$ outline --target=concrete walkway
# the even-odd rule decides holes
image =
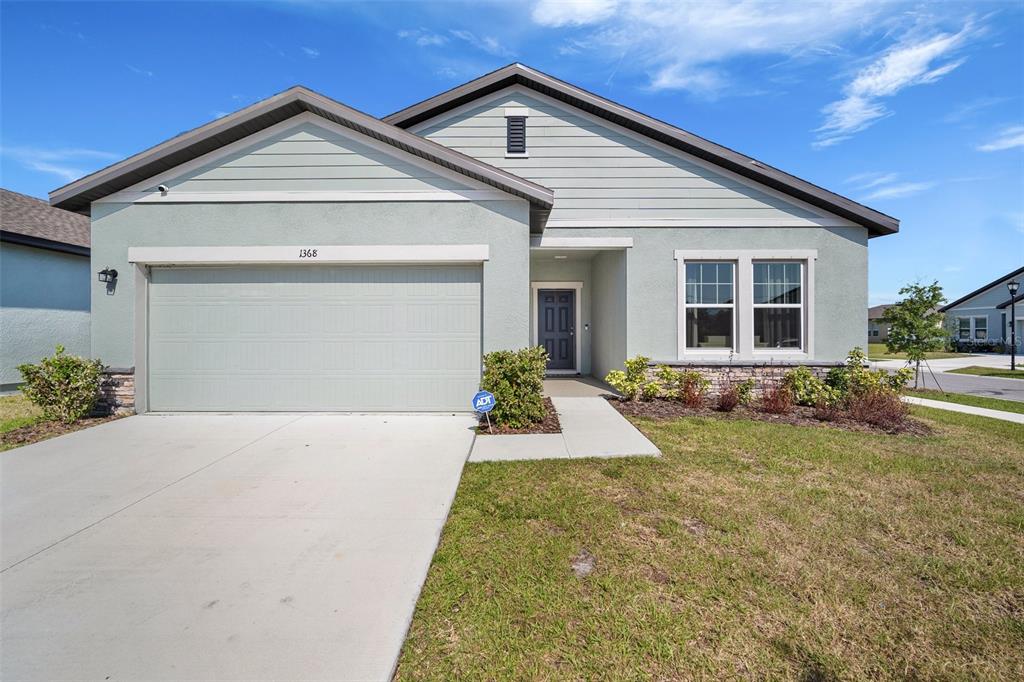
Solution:
[[[469,462],[545,459],[572,459],[592,457],[612,457],[645,455],[657,456],[661,454],[657,447],[610,405],[606,399],[599,397],[563,397],[553,396],[552,400],[562,425],[562,434],[478,435],[469,458]]]
[[[1024,414],[1010,412],[935,400],[926,399],[910,396],[903,396],[903,401],[910,404],[986,417],[1020,424],[1024,424]]]
[[[93,680],[390,680],[474,436],[472,416],[354,415],[235,415],[134,416],[0,454],[2,587],[0,674],[4,680],[88,679]]]

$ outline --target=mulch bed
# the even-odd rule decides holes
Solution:
[[[68,425],[57,421],[43,421],[14,429],[0,435],[0,445],[6,449],[30,444],[94,426],[120,418],[125,415],[109,415],[111,416],[85,418],[73,424]]]
[[[616,397],[606,397],[613,407],[625,416],[664,420],[696,416],[724,419],[744,419],[789,425],[837,428],[856,432],[893,434],[930,435],[933,431],[928,425],[909,417],[896,429],[887,429],[853,419],[845,414],[840,414],[830,420],[822,420],[815,417],[815,410],[811,407],[796,405],[789,414],[773,414],[764,412],[754,407],[738,406],[731,412],[718,411],[709,407],[691,408],[676,400],[656,399],[647,402],[622,400]]]
[[[554,434],[561,433],[561,428],[557,413],[550,398],[544,397],[545,415],[543,420],[524,428],[515,429],[505,426],[498,426],[492,422],[492,430],[489,431],[486,419],[481,416],[477,433],[483,435],[535,434]]]

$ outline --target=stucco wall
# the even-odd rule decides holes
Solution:
[[[626,357],[627,273],[627,255],[625,251],[608,251],[596,255],[592,263],[593,297],[592,314],[593,318],[592,375],[602,379],[611,369],[620,369]]]
[[[16,368],[19,364],[35,362],[52,353],[57,344],[64,345],[70,354],[90,356],[90,304],[89,297],[90,265],[87,257],[7,243],[0,243],[0,386],[20,383],[21,377]]]
[[[508,201],[450,202],[207,204],[97,204],[93,206],[92,242],[93,270],[109,266],[121,272],[115,292],[109,294],[102,283],[92,282],[93,324],[93,353],[112,366],[135,366],[133,347],[134,296],[132,270],[126,257],[129,246],[219,246],[286,245],[312,247],[333,245],[402,244],[489,244],[490,260],[483,265],[483,350],[524,347],[528,342],[529,238],[528,204],[521,200]]]
[[[867,335],[863,312],[867,307],[867,230],[863,228],[663,228],[547,229],[545,235],[551,237],[634,237],[634,247],[625,250],[628,276],[626,310],[626,357],[642,354],[657,360],[673,360],[678,358],[677,331],[677,262],[674,257],[674,250],[747,250],[816,249],[819,255],[815,265],[814,298],[814,357],[801,358],[783,354],[776,356],[766,352],[756,357],[763,361],[784,360],[833,361],[842,360],[853,346],[866,347]],[[603,299],[600,288],[595,286],[595,334],[599,334],[598,311]],[[750,330],[737,329],[738,334],[749,334]],[[594,275],[596,279],[598,269],[595,262]]]

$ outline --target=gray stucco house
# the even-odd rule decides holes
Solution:
[[[869,343],[882,343],[886,341],[888,337],[889,327],[882,319],[886,311],[892,304],[883,304],[868,308],[868,339]]]
[[[946,317],[949,329],[955,341],[962,345],[977,345],[985,348],[997,345],[1008,352],[1011,336],[1011,299],[1006,283],[1012,280],[1024,283],[1024,266],[996,279],[939,309]],[[1017,353],[1024,352],[1024,291],[1015,296]]]
[[[90,222],[86,216],[52,207],[45,201],[0,188],[0,391],[11,391],[22,382],[17,366],[26,363],[33,363],[53,353],[57,344],[64,345],[69,354],[90,356]]]
[[[119,276],[112,286],[93,281],[93,353],[120,371],[128,395],[133,377],[136,410],[465,410],[479,380],[481,352],[542,344],[551,352],[550,372],[602,376],[631,356],[709,367],[730,363],[753,371],[768,364],[834,364],[866,339],[868,240],[899,231],[897,220],[762,163],[525,66],[513,64],[379,120],[298,86],[152,148],[50,193],[53,205],[92,216],[94,270],[115,269]]]

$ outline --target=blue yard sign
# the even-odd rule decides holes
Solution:
[[[485,414],[491,411],[495,406],[496,402],[493,394],[487,391],[481,390],[473,396],[473,407],[475,411]]]

